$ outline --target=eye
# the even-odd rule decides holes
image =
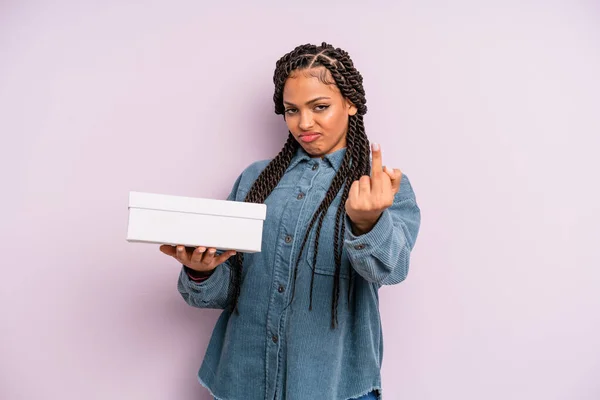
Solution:
[[[285,110],[285,113],[288,114],[295,114],[293,113],[297,112],[297,110],[293,108],[289,108]]]
[[[316,111],[323,111],[327,109],[328,107],[329,109],[329,105],[317,105],[315,108]]]

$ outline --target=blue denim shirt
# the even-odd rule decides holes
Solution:
[[[407,277],[411,253],[420,228],[420,211],[408,177],[404,175],[392,206],[384,211],[374,228],[366,234],[354,236],[347,218],[342,258],[340,294],[338,308],[338,327],[331,329],[331,306],[335,265],[333,247],[336,208],[340,206],[341,190],[328,211],[322,226],[317,261],[313,266],[315,224],[310,235],[299,267],[294,298],[290,305],[293,273],[298,252],[311,217],[324,197],[345,153],[345,148],[321,158],[312,158],[300,147],[280,182],[266,200],[267,214],[264,224],[261,253],[245,254],[241,291],[238,303],[239,316],[224,310],[217,321],[198,375],[199,381],[219,400],[301,400],[314,399],[343,400],[356,398],[381,387],[383,340],[377,292],[381,286],[398,284]],[[231,265],[227,262],[218,266],[210,278],[200,283],[192,282],[183,270],[179,276],[178,289],[187,303],[195,307],[226,309],[232,296],[229,288]],[[228,200],[243,201],[252,184],[270,160],[252,163],[236,180]],[[354,274],[353,309],[348,308],[347,288],[349,274]],[[309,312],[309,294],[312,268],[315,268],[313,295],[313,309]]]

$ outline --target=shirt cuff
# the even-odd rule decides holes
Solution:
[[[210,271],[197,271],[187,267],[187,266],[183,265],[183,268],[189,279],[197,283],[202,282],[206,280],[214,273],[214,269]]]
[[[347,227],[346,232],[345,242],[347,250],[355,257],[360,257],[360,254],[364,252],[365,256],[371,254],[373,250],[381,246],[387,241],[388,241],[393,232],[394,225],[389,210],[385,209],[377,222],[369,232],[361,235],[355,235],[352,231],[352,223],[349,217],[346,216],[347,220],[346,223]]]

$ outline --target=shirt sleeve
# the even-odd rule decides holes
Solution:
[[[189,305],[200,308],[207,308],[224,309],[228,307],[232,294],[230,288],[231,266],[228,261],[219,265],[209,277],[201,281],[193,281],[183,267],[180,273],[178,283],[178,290],[184,299]]]
[[[344,244],[351,264],[355,271],[367,281],[380,285],[392,285],[402,282],[408,274],[411,252],[414,247],[420,227],[421,215],[413,189],[407,176],[403,174],[399,190],[396,194],[392,206],[385,210],[373,228],[365,234],[356,236],[352,231],[350,219],[346,216],[346,226]]]

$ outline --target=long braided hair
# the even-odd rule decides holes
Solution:
[[[332,294],[331,327],[337,327],[337,310],[339,301],[341,264],[343,245],[343,232],[345,232],[345,205],[351,184],[362,176],[370,174],[369,142],[365,132],[363,117],[367,111],[365,93],[362,83],[362,75],[356,70],[348,53],[324,42],[319,46],[309,44],[301,45],[279,59],[276,64],[273,80],[275,87],[274,94],[275,114],[284,115],[283,92],[285,82],[293,71],[306,70],[316,67],[325,67],[333,78],[333,82],[323,73],[319,77],[323,83],[336,85],[343,96],[357,108],[357,113],[349,117],[349,123],[346,138],[346,151],[341,164],[323,200],[311,219],[296,260],[294,271],[294,288],[292,294],[292,300],[295,294],[295,283],[302,254],[313,226],[317,223],[310,291],[310,310],[312,310],[313,287],[320,233],[324,218],[329,207],[343,186],[341,202],[336,214],[334,240],[335,273]],[[267,166],[258,177],[245,197],[245,202],[263,203],[281,179],[295,154],[299,144],[290,132],[287,140],[282,150]],[[233,300],[230,308],[239,313],[237,306],[242,278],[243,254],[238,252],[234,259],[234,272],[232,276]],[[348,300],[350,300],[353,276],[351,273],[348,288]]]

